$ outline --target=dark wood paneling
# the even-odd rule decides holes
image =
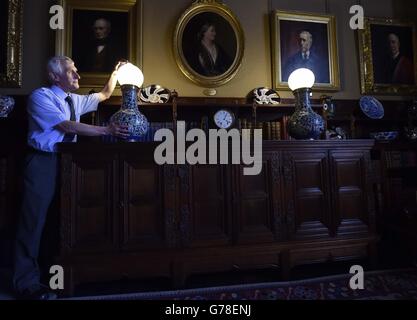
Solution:
[[[327,150],[319,152],[295,152],[289,151],[284,153],[284,161],[285,197],[286,219],[288,223],[289,233],[289,238],[296,239],[304,239],[330,236],[331,229],[328,177],[328,169]]]
[[[183,243],[188,246],[203,246],[227,244],[231,242],[231,220],[229,187],[230,175],[230,170],[226,166],[218,165],[204,165],[186,166],[180,167],[180,185],[182,197],[180,208],[180,230]]]
[[[338,236],[359,233],[368,233],[369,211],[367,200],[367,183],[366,185],[367,174],[365,158],[365,152],[352,150],[348,152],[330,152],[331,170],[330,174],[331,178],[332,186],[331,192],[334,210],[333,215],[335,231]]]
[[[72,159],[71,168],[72,175],[71,188],[72,193],[70,208],[67,208],[66,214],[69,214],[71,218],[71,228],[70,247],[72,251],[109,251],[116,250],[118,245],[117,236],[117,220],[118,216],[114,213],[117,209],[118,199],[118,185],[116,172],[117,168],[117,160],[116,155],[107,154],[93,155],[74,155]]]
[[[136,249],[146,247],[150,248],[155,247],[166,247],[165,225],[163,199],[163,188],[164,184],[163,177],[163,167],[159,166],[154,163],[146,162],[124,155],[121,161],[122,171],[121,194],[123,213],[122,245],[124,249]]]
[[[280,187],[279,168],[280,162],[279,153],[271,153],[263,154],[262,170],[259,175],[243,175],[244,166],[235,166],[235,182],[232,187],[234,198],[233,205],[235,213],[236,227],[236,232],[235,236],[238,243],[248,243],[267,242],[283,238],[282,221],[282,216],[280,210]]]
[[[241,165],[155,165],[153,158],[154,144],[125,144],[79,145],[63,144],[62,198],[61,226],[62,250],[59,262],[71,271],[70,285],[90,279],[111,279],[118,273],[136,276],[170,276],[175,285],[183,285],[187,276],[196,273],[252,268],[279,267],[284,277],[288,276],[290,267],[298,264],[357,258],[375,253],[370,204],[372,196],[368,166],[371,141],[340,142],[322,141],[284,141],[264,143],[262,169],[259,175],[245,176]],[[143,266],[144,261],[158,264],[157,269]],[[106,263],[113,260],[119,261],[114,269]]]

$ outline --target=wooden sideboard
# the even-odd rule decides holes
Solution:
[[[265,141],[263,145],[263,170],[257,176],[243,176],[241,165],[156,165],[153,154],[156,143],[115,143],[87,142],[74,144],[66,143],[60,145],[61,167],[60,254],[56,262],[65,268],[67,294],[72,294],[75,285],[88,281],[116,280],[122,278],[169,277],[175,287],[182,287],[188,275],[236,269],[277,267],[285,280],[289,278],[291,267],[302,264],[367,257],[375,258],[376,252],[375,216],[373,186],[375,179],[370,157],[373,140],[320,141]]]

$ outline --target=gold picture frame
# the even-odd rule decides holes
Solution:
[[[184,75],[193,82],[202,86],[211,88],[221,86],[233,79],[241,66],[244,53],[244,36],[242,28],[237,18],[227,6],[215,0],[197,0],[184,12],[178,21],[175,30],[173,45],[173,49],[176,62],[179,68]],[[208,51],[203,43],[207,40],[211,44],[215,43],[214,55]]]
[[[415,23],[398,20],[378,18],[365,18],[363,30],[359,30],[358,35],[361,81],[361,94],[368,94],[406,95],[410,94],[413,95],[417,93],[417,57],[416,34],[416,27]],[[394,55],[395,59],[391,58]]]
[[[2,0],[0,6],[0,87],[19,88],[22,86],[22,38],[23,16],[23,0]]]
[[[56,37],[56,54],[69,56],[73,59],[81,75],[79,93],[87,93],[92,90],[97,91],[101,90],[118,60],[125,59],[142,69],[142,0],[60,0],[60,5],[64,7],[65,17],[65,25],[63,30],[58,30]],[[117,85],[114,95],[121,95],[120,89]],[[103,28],[110,31],[103,34]],[[104,35],[108,37],[103,40]],[[103,54],[104,50],[108,50]]]
[[[309,68],[315,73],[316,81],[313,88],[319,91],[336,91],[340,89],[340,81],[337,40],[336,35],[336,18],[332,15],[323,15],[299,12],[291,12],[276,10],[272,12],[271,20],[273,86],[279,90],[289,90],[288,83],[288,77],[291,72],[298,68],[305,67]],[[310,47],[304,56],[301,46],[301,41],[309,42]]]

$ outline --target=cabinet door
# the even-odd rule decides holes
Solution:
[[[155,163],[152,152],[145,152],[137,151],[120,156],[121,171],[120,184],[121,182],[120,206],[122,210],[122,248],[125,250],[131,250],[151,248],[161,248],[175,245],[171,236],[174,234],[174,212],[173,207],[164,197],[173,192],[175,182],[174,177],[173,168],[169,166],[160,166]]]
[[[117,164],[117,155],[103,153],[96,154],[62,154],[61,228],[64,236],[64,250],[80,252],[96,252],[117,250],[118,245],[117,236],[117,210],[116,205],[118,201]]]
[[[327,151],[322,151],[307,151],[303,152],[289,151],[283,153],[284,189],[284,205],[286,214],[285,218],[289,239],[309,239],[314,238],[327,237],[331,234],[330,203],[329,197]]]
[[[347,151],[334,151],[330,152],[330,156],[331,164],[330,169],[332,202],[334,222],[333,223],[338,236],[362,233],[367,233],[371,221],[374,213],[373,199],[370,180],[372,172],[368,151],[354,150]]]
[[[238,243],[269,242],[283,238],[282,225],[282,221],[280,193],[280,158],[278,152],[264,152],[262,162],[262,170],[260,174],[256,175],[243,175],[243,166],[235,166],[235,174],[233,188],[233,205],[236,218],[235,229],[235,236]]]
[[[219,245],[224,245],[231,242],[231,226],[230,189],[230,169],[224,165],[183,165],[178,168],[180,192],[179,215],[180,222],[179,228],[182,245],[191,247]]]

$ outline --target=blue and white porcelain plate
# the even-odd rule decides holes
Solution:
[[[361,109],[366,116],[372,119],[380,119],[384,117],[384,109],[381,103],[375,98],[371,96],[364,96],[359,100],[359,104]]]
[[[398,131],[388,131],[384,132],[374,132],[370,133],[370,136],[375,139],[378,140],[393,140],[397,138],[399,133]]]
[[[142,102],[149,103],[165,103],[169,101],[171,96],[171,92],[167,89],[159,85],[150,85],[140,90],[140,99]]]
[[[5,117],[7,117],[9,113],[13,110],[15,104],[15,100],[11,97],[10,96],[6,96],[0,95],[0,118]]]

